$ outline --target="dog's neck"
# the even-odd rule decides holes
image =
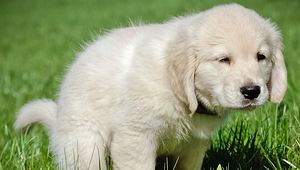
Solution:
[[[196,112],[196,114],[199,114],[213,116],[218,116],[219,114],[217,112],[206,109],[208,108],[206,107],[200,102],[198,102],[198,106]]]

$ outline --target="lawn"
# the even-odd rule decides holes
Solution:
[[[21,169],[55,169],[54,157],[48,149],[49,143],[46,131],[39,125],[33,127],[23,133],[15,132],[13,128],[16,112],[24,103],[37,98],[48,98],[55,99],[59,85],[68,66],[85,44],[105,32],[113,28],[126,26],[136,22],[151,23],[163,22],[174,16],[183,15],[203,10],[218,4],[228,3],[230,1],[218,0],[167,0],[163,1],[159,0],[146,1],[138,0],[91,0],[87,1],[77,0],[1,0],[0,4],[0,170]],[[254,9],[264,17],[269,18],[277,24],[283,35],[285,62],[288,70],[288,90],[283,104],[277,105],[270,103],[250,113],[234,113],[215,134],[212,148],[208,151],[204,163],[204,169],[215,168],[219,165],[227,169],[287,169],[300,168],[300,71],[296,70],[300,68],[300,0],[285,1],[273,0],[253,0],[251,1],[235,1],[245,6]]]

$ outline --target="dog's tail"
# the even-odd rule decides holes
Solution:
[[[15,124],[15,128],[17,129],[21,129],[32,123],[38,122],[44,125],[49,130],[50,130],[56,119],[57,109],[57,105],[54,101],[45,99],[41,99],[43,100],[36,100],[24,105],[20,110],[17,115],[17,118]]]

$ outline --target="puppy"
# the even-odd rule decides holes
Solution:
[[[33,101],[21,108],[14,126],[18,129],[35,122],[39,122],[45,125],[49,132],[52,150],[58,163],[62,168],[71,169],[106,169],[105,156],[111,156],[114,170],[154,170],[157,156],[164,155],[174,155],[178,160],[177,169],[188,170],[200,170],[205,152],[210,145],[211,135],[214,129],[218,128],[230,110],[239,110],[254,108],[263,104],[268,100],[277,103],[282,102],[287,86],[287,75],[281,48],[281,37],[275,26],[268,20],[264,19],[253,11],[236,4],[218,6],[203,12],[189,16],[176,18],[163,24],[158,24],[135,26],[114,30],[89,45],[84,51],[79,54],[66,75],[60,90],[58,101],[44,100]]]

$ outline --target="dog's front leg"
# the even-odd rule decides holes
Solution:
[[[203,159],[205,155],[205,153],[210,146],[211,144],[211,140],[205,139],[207,140],[194,139],[184,147],[182,152],[179,156],[179,160],[178,165],[176,168],[176,170],[200,170],[203,162]]]
[[[114,134],[111,145],[111,157],[113,162],[113,166],[114,170],[154,170],[155,168],[156,148],[156,144],[155,139],[153,133],[149,132],[145,132],[141,133],[141,132],[124,131],[122,132],[118,132]]]
[[[210,146],[211,144],[211,140],[209,139],[194,139],[196,138],[192,139],[191,138],[190,142],[186,143],[182,150],[182,151],[179,155],[179,160],[176,170],[200,170],[202,165],[205,154],[207,150]]]
[[[179,161],[178,168],[176,169],[183,170],[197,170],[201,169],[202,164],[205,153],[209,148],[211,144],[211,136],[214,130],[219,127],[221,123],[226,117],[226,115],[224,115],[224,117],[205,115],[201,114],[196,114],[193,118],[193,123],[194,127],[192,131],[191,137],[187,142],[183,144],[183,147],[181,152],[179,156]]]

